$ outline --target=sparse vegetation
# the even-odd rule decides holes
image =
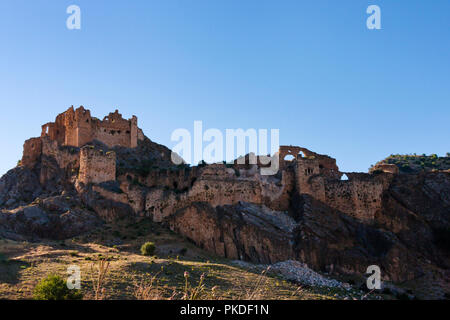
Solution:
[[[110,263],[107,259],[103,259],[100,257],[96,265],[91,265],[92,284],[94,292],[94,300],[104,300],[106,296],[106,290],[104,286],[105,280],[110,267]]]
[[[37,285],[34,290],[34,300],[79,300],[83,298],[83,296],[80,290],[73,289],[73,290],[68,289],[65,281],[61,277],[57,275],[52,274],[47,277],[41,280]]]
[[[449,153],[447,153],[445,157],[440,157],[436,154],[427,155],[425,154],[419,155],[415,154],[407,155],[393,154],[383,160],[378,162],[377,164],[392,164],[396,165],[401,173],[415,173],[421,171],[450,170],[450,162]]]
[[[141,254],[145,256],[153,256],[156,248],[154,243],[152,242],[145,242],[141,247]]]
[[[41,278],[46,277],[49,273],[59,275],[63,280],[67,275],[66,270],[68,265],[75,263],[81,270],[83,299],[138,299],[142,300],[163,299],[283,299],[338,299],[346,296],[359,298],[358,293],[332,290],[316,287],[299,288],[296,284],[284,280],[275,274],[268,272],[253,271],[237,266],[229,260],[212,255],[196,247],[179,236],[148,219],[143,219],[138,222],[127,220],[107,224],[91,234],[82,236],[66,241],[66,247],[60,246],[61,241],[34,243],[9,241],[1,243],[3,256],[26,256],[24,260],[10,259],[8,263],[0,264],[0,299],[29,299],[34,297],[34,289]],[[143,243],[152,241],[159,250],[158,257],[150,257],[141,255],[139,250]],[[112,230],[128,236],[143,232],[134,239],[120,240],[120,245],[110,243],[118,239],[112,235]],[[72,257],[71,252],[77,252],[79,257]],[[184,272],[188,272],[188,278],[184,277]]]
[[[164,295],[164,290],[160,287],[159,282],[156,275],[152,276],[150,275],[145,279],[141,280],[139,283],[135,283],[134,295],[135,299],[140,300],[163,300],[167,298]],[[168,299],[172,299],[174,295],[173,295]]]

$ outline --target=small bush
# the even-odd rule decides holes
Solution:
[[[156,248],[154,243],[152,242],[147,242],[141,246],[141,254],[145,256],[150,256],[154,255],[155,250]]]
[[[50,275],[46,278],[42,279],[34,289],[34,299],[37,300],[82,300],[83,296],[80,290],[71,290],[67,287],[66,283],[60,276],[54,275]]]

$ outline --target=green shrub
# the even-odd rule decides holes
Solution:
[[[48,277],[41,280],[37,285],[34,290],[34,299],[37,300],[82,300],[83,296],[80,290],[71,290],[67,287],[66,283],[60,276],[54,275],[49,275]]]
[[[145,242],[141,247],[141,254],[146,256],[150,256],[154,255],[155,250],[156,248],[154,243],[152,242]]]

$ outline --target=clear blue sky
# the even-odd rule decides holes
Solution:
[[[23,141],[30,137],[39,135],[41,126],[72,105],[84,105],[92,110],[94,116],[101,117],[118,107],[125,117],[136,114],[145,133],[151,140],[173,147],[170,136],[175,128],[192,129],[194,120],[202,120],[205,128],[280,128],[280,144],[300,145],[336,158],[343,171],[366,171],[370,165],[392,153],[435,153],[442,155],[450,151],[450,1],[446,0],[299,1],[231,0],[160,1],[40,0],[1,0],[0,5],[0,103],[2,116],[0,174],[12,168],[21,157]],[[71,3],[81,7],[81,30],[71,31],[66,28],[66,9]],[[371,3],[381,6],[382,30],[368,30],[366,9]]]

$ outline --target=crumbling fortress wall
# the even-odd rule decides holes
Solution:
[[[103,152],[92,146],[85,145],[97,141],[109,147],[115,147],[136,148],[139,140],[144,140],[143,131],[137,127],[137,119],[134,115],[130,120],[123,119],[121,114],[117,110],[101,120],[91,116],[90,111],[81,106],[75,110],[73,106],[57,116],[55,122],[51,122],[42,126],[41,137],[33,138],[25,141],[21,165],[32,168],[39,162],[44,163],[50,161],[55,162],[57,167],[66,172],[66,176],[75,176],[79,182],[88,183],[99,183],[116,179],[116,156],[114,152]],[[40,174],[40,183],[45,184],[55,173],[47,169],[52,166],[41,165]]]
[[[159,187],[150,189],[146,196],[145,203],[145,207],[146,211],[155,221],[160,222],[174,213],[178,210],[182,209],[194,203],[207,203],[213,207],[228,205],[234,205],[241,202],[257,204],[283,211],[288,211],[290,203],[289,199],[293,186],[293,176],[286,172],[282,173],[280,177],[275,177],[261,176],[257,170],[248,169],[250,170],[239,169],[239,176],[236,175],[236,171],[223,165],[215,164],[200,169],[197,178],[190,188],[184,192],[174,192],[165,188]]]
[[[386,174],[374,175],[362,173],[346,173],[340,172],[336,164],[336,160],[328,156],[315,153],[308,150],[309,149],[293,146],[281,146],[279,151],[280,159],[280,168],[286,169],[291,167],[295,173],[295,183],[297,192],[301,195],[308,195],[320,201],[333,208],[366,222],[374,221],[375,215],[382,207],[382,194],[388,187],[393,174],[399,173],[392,166],[378,167],[376,168]],[[340,180],[345,175],[348,180]],[[293,159],[286,159],[289,155]]]
[[[386,280],[405,281],[423,274],[422,266],[432,263],[434,268],[443,265],[441,258],[448,249],[440,238],[448,227],[446,216],[449,206],[450,177],[448,172],[423,172],[412,174],[399,173],[397,165],[379,162],[367,173],[341,172],[333,158],[296,146],[281,146],[273,157],[258,156],[255,163],[249,160],[255,156],[250,154],[237,159],[234,163],[204,164],[195,167],[172,164],[170,150],[146,138],[138,127],[136,116],[126,121],[116,110],[101,121],[91,116],[89,111],[81,107],[76,110],[72,108],[57,116],[55,122],[44,125],[41,137],[25,141],[22,165],[13,169],[0,180],[0,205],[11,210],[27,205],[39,206],[57,220],[48,224],[31,224],[21,221],[23,214],[5,215],[9,230],[17,232],[17,223],[25,226],[25,234],[32,232],[40,237],[55,234],[62,238],[71,237],[83,230],[78,227],[86,224],[86,217],[92,217],[99,221],[112,221],[126,217],[144,216],[163,223],[208,251],[233,259],[242,259],[264,264],[291,259],[306,262],[318,270],[347,274],[365,272],[367,265],[378,264],[387,276]],[[261,168],[276,166],[263,160],[279,161],[280,170],[272,175],[262,175]],[[72,204],[77,206],[76,211],[65,213]]]
[[[374,221],[376,213],[382,209],[382,195],[385,190],[383,181],[367,175],[363,177],[359,176],[355,177],[350,177],[349,180],[340,181],[334,180],[327,180],[324,182],[325,190],[325,203],[331,207],[349,215],[357,218],[366,222]]]
[[[22,158],[21,163],[24,166],[30,167],[34,165],[39,159],[42,153],[42,142],[40,138],[32,138],[25,141],[23,149],[23,154]]]
[[[377,174],[362,174],[340,172],[335,159],[298,146],[280,146],[278,155],[280,171],[274,176],[263,176],[259,174],[260,163],[254,164],[247,163],[250,155],[245,156],[246,165],[235,163],[231,166],[217,164],[172,171],[150,171],[145,177],[128,172],[117,177],[120,187],[128,196],[118,195],[97,187],[97,191],[107,198],[130,205],[138,213],[152,216],[156,221],[161,221],[177,211],[194,203],[205,202],[214,207],[245,202],[263,205],[273,210],[288,211],[292,194],[307,195],[337,210],[366,222],[372,222],[382,205],[382,195],[389,185],[389,181],[398,171],[391,165],[380,166],[376,168]],[[61,169],[74,171],[77,181],[87,184],[98,184],[103,182],[116,180],[116,156],[114,152],[104,152],[88,144],[96,140],[109,147],[120,146],[128,148],[135,148],[139,140],[144,140],[143,132],[137,127],[137,117],[125,120],[117,110],[100,120],[91,116],[90,111],[80,107],[76,110],[72,107],[57,116],[55,121],[42,126],[41,138],[33,138],[25,142],[22,164],[31,167],[42,157],[46,159],[54,159]],[[52,173],[41,170],[41,184],[45,182]],[[347,180],[341,180],[345,173]],[[136,183],[142,187],[136,187]]]
[[[117,146],[121,146],[131,148],[137,147],[138,136],[137,117],[135,116],[127,120],[122,118],[122,116],[117,110],[113,113],[111,113],[102,120],[92,117],[89,110],[87,110],[82,106],[74,110],[73,106],[65,112],[57,116],[55,122],[51,122],[43,125],[42,130],[41,137],[49,136],[51,140],[55,140],[61,145],[80,147],[94,140],[100,141],[110,147]]]
[[[94,141],[98,141],[109,147],[121,146],[127,148],[136,148],[139,140],[144,140],[143,131],[137,127],[137,119],[134,115],[130,120],[123,119],[121,114],[117,110],[101,120],[91,116],[90,111],[81,106],[75,110],[73,106],[66,111],[58,115],[55,120],[42,126],[41,137],[33,138],[25,141],[23,154],[21,162],[22,165],[31,168],[40,161],[56,161],[57,166],[70,174],[80,171],[79,180],[85,183],[91,182],[96,183],[104,181],[115,180],[115,170],[116,166],[115,153],[99,154],[94,151],[80,148]],[[53,172],[47,172],[47,166],[42,166],[40,174],[40,183],[44,185]]]
[[[106,152],[99,150],[92,146],[86,146],[81,148],[80,155],[80,165],[78,178],[79,182],[86,184],[92,183],[96,184],[109,181],[116,181],[116,155],[114,151],[110,151]]]
[[[389,186],[389,181],[394,177],[390,172],[378,174],[352,173],[346,173],[340,172],[336,164],[336,160],[328,156],[315,153],[305,148],[288,146],[281,146],[279,152],[280,166],[281,170],[275,176],[263,176],[259,174],[258,165],[249,164],[228,166],[224,164],[214,164],[166,174],[150,174],[144,179],[140,179],[139,183],[148,188],[146,192],[139,201],[143,206],[142,210],[156,221],[162,221],[178,211],[195,203],[207,203],[213,207],[243,203],[252,203],[264,206],[273,210],[288,212],[293,194],[308,195],[334,209],[368,223],[373,222],[378,211],[382,209],[382,194]],[[128,191],[130,185],[139,177],[119,177],[123,189]],[[291,160],[284,160],[286,156],[292,154],[297,156]],[[347,180],[341,180],[345,173]]]

